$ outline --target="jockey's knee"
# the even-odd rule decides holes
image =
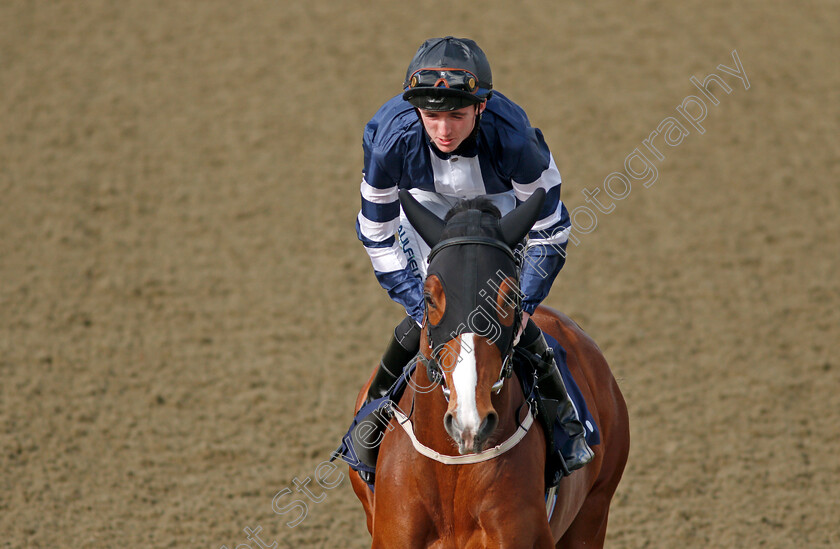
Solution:
[[[519,347],[526,348],[536,342],[541,335],[541,331],[534,322],[532,318],[529,319],[517,345]]]
[[[406,316],[396,327],[394,331],[394,335],[397,342],[407,351],[416,353],[419,349],[421,333],[420,327],[411,316]]]

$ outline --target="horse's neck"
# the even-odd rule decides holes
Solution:
[[[504,385],[497,398],[493,398],[493,403],[499,415],[500,421],[495,437],[500,437],[504,439],[512,435],[513,433],[525,419],[528,408],[521,388],[521,384],[518,377],[515,373],[506,379]]]

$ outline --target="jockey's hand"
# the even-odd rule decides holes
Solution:
[[[514,346],[518,344],[521,336],[526,326],[531,315],[526,312],[522,312],[522,320],[520,325],[518,328],[516,335],[514,339]]]

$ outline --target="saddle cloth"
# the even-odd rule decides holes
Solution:
[[[370,402],[361,408],[354,418],[338,449],[332,453],[332,460],[339,458],[346,462],[354,470],[361,472],[374,473],[375,468],[361,462],[357,456],[350,434],[356,426],[370,414],[380,408],[387,410],[389,401],[398,401],[404,390],[418,362],[413,360],[407,367],[385,396]],[[555,358],[571,400],[585,429],[585,437],[590,448],[600,443],[600,433],[596,424],[577,385],[568,368],[565,349],[550,335],[544,334],[547,343],[553,349]],[[519,359],[515,352],[513,366],[521,384],[523,393],[533,405],[539,398],[535,382],[533,367],[525,360]],[[545,474],[547,485],[555,485],[562,475],[562,466],[553,459],[547,459]],[[570,438],[556,420],[552,427],[552,436],[549,440],[553,441],[554,455]],[[371,490],[375,489],[372,484],[368,484]],[[411,411],[405,411],[409,416]]]

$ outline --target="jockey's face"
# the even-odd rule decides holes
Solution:
[[[442,152],[450,153],[457,149],[461,144],[472,132],[478,115],[484,110],[486,103],[481,103],[477,108],[473,105],[452,111],[441,112],[418,109],[425,129],[434,145]]]

